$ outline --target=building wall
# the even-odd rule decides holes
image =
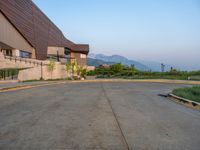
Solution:
[[[64,47],[48,47],[48,55],[57,55],[57,51],[59,51],[59,56],[64,56],[65,55],[64,52],[65,51]]]
[[[87,55],[79,53],[71,52],[71,58],[77,59],[76,60],[78,64],[78,65],[83,66],[87,66]]]
[[[15,49],[23,50],[28,52],[30,53],[34,53],[34,49],[23,37],[13,26],[3,15],[0,11],[0,13],[0,42],[2,42],[6,44]]]

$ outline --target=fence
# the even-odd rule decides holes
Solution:
[[[42,62],[40,61],[35,60],[31,59],[24,58],[18,57],[8,56],[4,56],[5,59],[16,62],[24,62],[25,64],[29,64],[34,66],[38,66],[41,65]]]

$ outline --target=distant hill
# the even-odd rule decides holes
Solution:
[[[93,66],[98,67],[100,65],[104,64],[111,65],[116,63],[114,62],[107,62],[105,61],[92,58],[88,58],[87,60],[87,64],[90,66]]]
[[[118,55],[107,56],[102,54],[95,54],[91,53],[93,54],[89,54],[88,64],[96,64],[93,66],[96,66],[98,64],[106,64],[121,63],[126,66],[129,66],[134,64],[137,69],[142,70],[151,70],[148,67],[139,62],[132,60],[130,60],[125,57]]]

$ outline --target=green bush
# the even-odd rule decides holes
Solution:
[[[134,65],[129,66],[131,67],[123,66],[123,65],[119,63],[120,64],[115,64],[110,66],[110,68],[96,68],[96,70],[87,72],[87,75],[90,76],[98,76],[98,78],[119,78],[138,79],[164,79],[189,80],[187,79],[194,80],[200,80],[200,71],[194,71],[190,72],[184,71],[179,71],[175,69],[170,70],[172,71],[164,72],[157,72],[141,71],[137,70]]]
[[[117,73],[122,72],[122,71],[124,68],[124,66],[120,63],[116,63],[118,64],[111,65],[110,70],[115,73]]]
[[[200,86],[195,86],[191,88],[185,88],[175,89],[172,93],[180,97],[181,97],[191,100],[198,102],[200,102]]]
[[[20,69],[16,68],[9,68],[5,69],[0,69],[0,79],[3,79],[5,76],[5,78],[14,76],[18,75]]]
[[[87,76],[95,76],[96,75],[96,71],[95,70],[93,71],[89,71],[87,72]]]

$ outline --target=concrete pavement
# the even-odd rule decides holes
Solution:
[[[0,90],[1,90],[5,88],[12,88],[22,86],[36,85],[41,84],[46,84],[50,82],[48,81],[38,81],[34,82],[0,82]]]
[[[199,150],[200,144],[200,112],[190,109],[157,95],[170,92],[174,88],[189,86],[190,85],[174,84],[148,83],[120,83],[122,82],[108,83],[70,83],[57,85],[53,85],[3,93],[0,93],[0,149],[42,149],[106,149],[112,150],[137,149],[162,149],[166,150],[181,149]]]

